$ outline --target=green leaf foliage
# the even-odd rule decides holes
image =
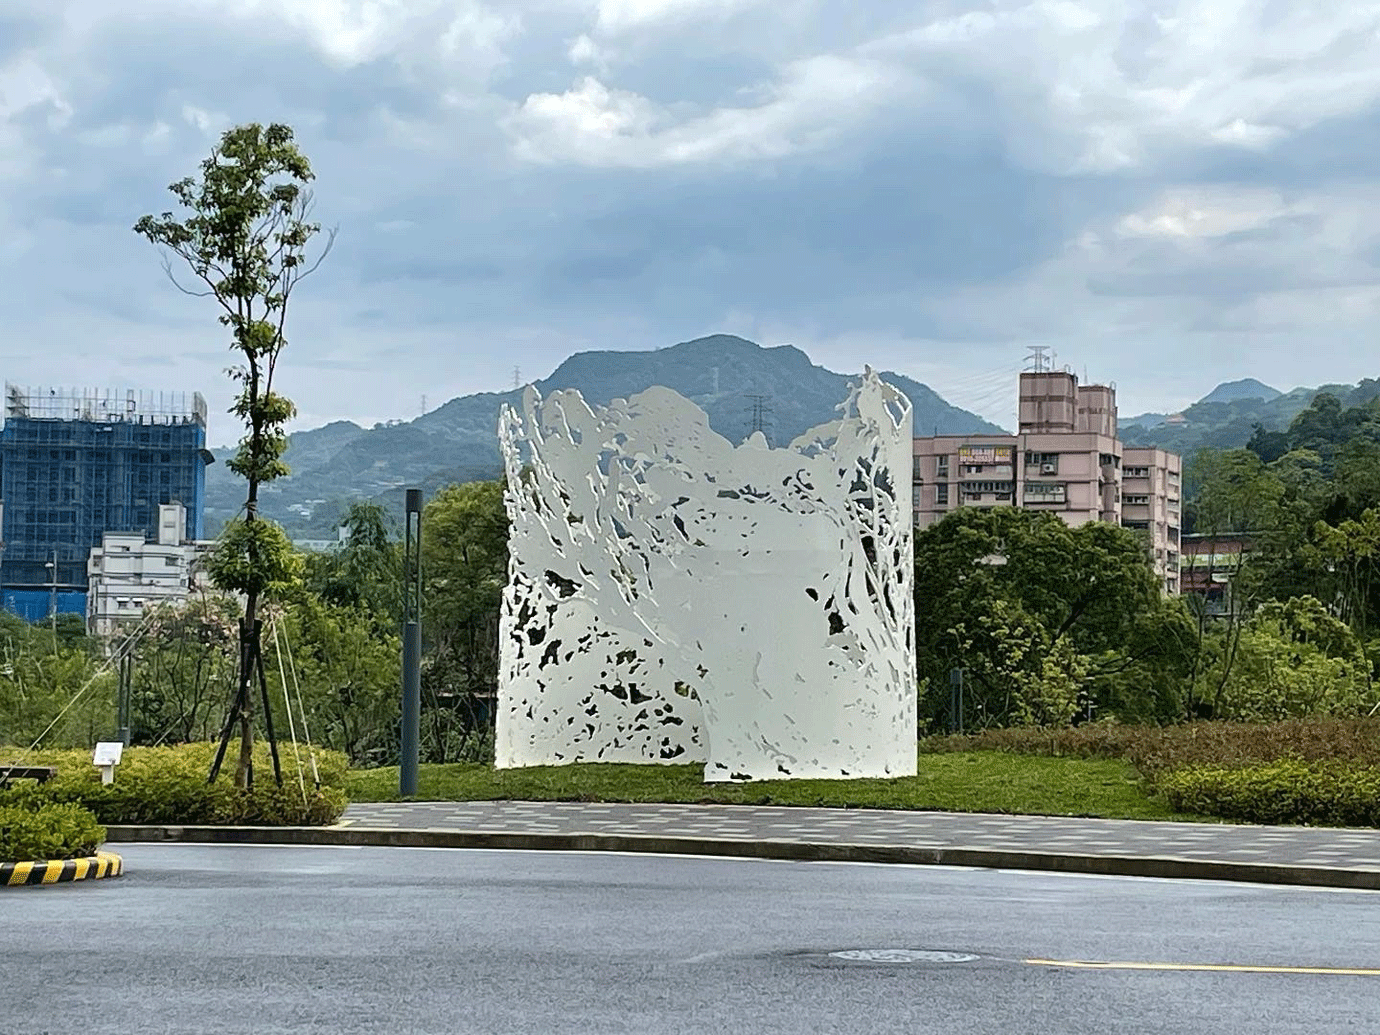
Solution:
[[[422,673],[424,708],[422,728],[424,758],[438,762],[492,757],[492,706],[498,679],[498,627],[501,603],[508,576],[508,523],[502,482],[474,482],[446,487],[427,503],[422,520],[422,564],[424,583],[423,629],[428,653]]]
[[[234,600],[219,594],[206,594],[193,597],[180,606],[163,605],[146,615],[147,629],[135,645],[131,670],[131,737],[134,744],[149,745],[210,740],[220,730],[226,704],[234,690],[238,663],[238,606]]]
[[[283,703],[283,677],[300,693],[308,724],[306,731],[298,727],[297,734],[343,752],[355,764],[381,764],[398,759],[401,670],[401,643],[395,627],[381,627],[374,615],[363,608],[330,604],[307,593],[297,593],[289,604],[270,613],[271,626],[265,637],[265,658],[276,727],[281,732],[291,729]]]
[[[307,589],[328,604],[359,609],[368,614],[380,630],[395,631],[401,618],[401,547],[397,538],[395,525],[381,506],[371,502],[357,502],[350,505],[341,524],[347,535],[341,548],[307,555],[304,582]]]
[[[97,641],[78,634],[66,623],[57,623],[56,637],[52,626],[47,622],[30,625],[12,614],[0,612],[0,742],[29,745],[42,734],[46,745],[92,744],[115,728],[114,672],[103,671]]]
[[[1219,688],[1212,703],[1215,716],[1228,719],[1262,721],[1309,715],[1363,715],[1378,703],[1366,653],[1353,631],[1313,597],[1294,598],[1285,603],[1271,601],[1261,606],[1241,631],[1230,657],[1222,656],[1209,680]]]
[[[201,743],[158,748],[127,748],[112,785],[103,785],[88,751],[37,751],[27,762],[57,767],[57,776],[42,784],[19,782],[0,794],[0,806],[12,804],[28,807],[68,802],[89,809],[103,824],[320,825],[328,825],[338,818],[348,803],[343,788],[347,763],[343,753],[315,748],[322,786],[317,790],[304,748],[300,771],[290,750],[283,759],[284,786],[274,784],[269,751],[263,744],[254,748],[254,787],[244,791],[225,781],[206,783],[215,745]]]
[[[73,803],[47,804],[36,807],[5,805],[0,797],[0,862],[48,861],[88,857],[94,854],[106,837],[106,832],[91,811]]]
[[[1380,827],[1380,766],[1357,767],[1334,761],[1307,762],[1297,758],[1284,758],[1263,765],[1242,767],[1190,766],[1163,775],[1157,784],[1169,804],[1179,811],[1256,824]]]
[[[934,732],[948,721],[949,671],[958,667],[967,671],[966,723],[981,726],[1065,724],[1078,711],[1129,718],[1170,718],[1180,712],[1179,688],[1173,681],[1186,669],[1193,645],[1191,624],[1180,603],[1164,599],[1144,545],[1133,532],[1096,521],[1073,529],[1056,516],[1012,508],[963,508],[915,536],[918,662],[922,688],[922,723]]]
[[[278,523],[261,518],[252,522],[240,520],[228,524],[218,544],[207,559],[205,569],[213,584],[222,591],[280,597],[295,587],[300,580],[304,567],[303,561]]]

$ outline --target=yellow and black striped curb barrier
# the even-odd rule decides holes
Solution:
[[[112,853],[98,852],[95,856],[64,860],[0,863],[0,886],[42,885],[118,877],[123,873],[123,862],[120,856]]]

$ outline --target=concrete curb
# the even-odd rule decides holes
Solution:
[[[831,862],[860,862],[1025,870],[1081,874],[1223,881],[1371,890],[1380,890],[1380,870],[1350,870],[1341,868],[1197,860],[1173,857],[1100,855],[935,846],[878,845],[597,833],[536,833],[443,829],[399,829],[354,827],[107,826],[109,842],[361,846],[652,853]]]
[[[123,862],[120,856],[112,853],[98,852],[95,856],[64,860],[0,863],[0,886],[35,886],[119,877],[123,872]]]

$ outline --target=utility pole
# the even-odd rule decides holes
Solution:
[[[401,797],[413,797],[417,794],[420,734],[421,584],[421,537],[422,491],[418,489],[407,489],[405,499],[405,526],[403,580],[402,704],[401,709],[402,722],[400,751],[399,784]]]

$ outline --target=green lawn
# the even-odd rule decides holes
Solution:
[[[423,765],[420,771],[418,800],[499,800],[703,803],[850,807],[1081,816],[1136,819],[1188,819],[1141,791],[1136,773],[1127,762],[981,752],[920,755],[918,776],[894,779],[767,781],[744,784],[703,784],[701,765],[676,766],[593,764],[501,770],[478,764]],[[353,802],[397,801],[398,769],[392,767],[347,773],[346,790]]]

